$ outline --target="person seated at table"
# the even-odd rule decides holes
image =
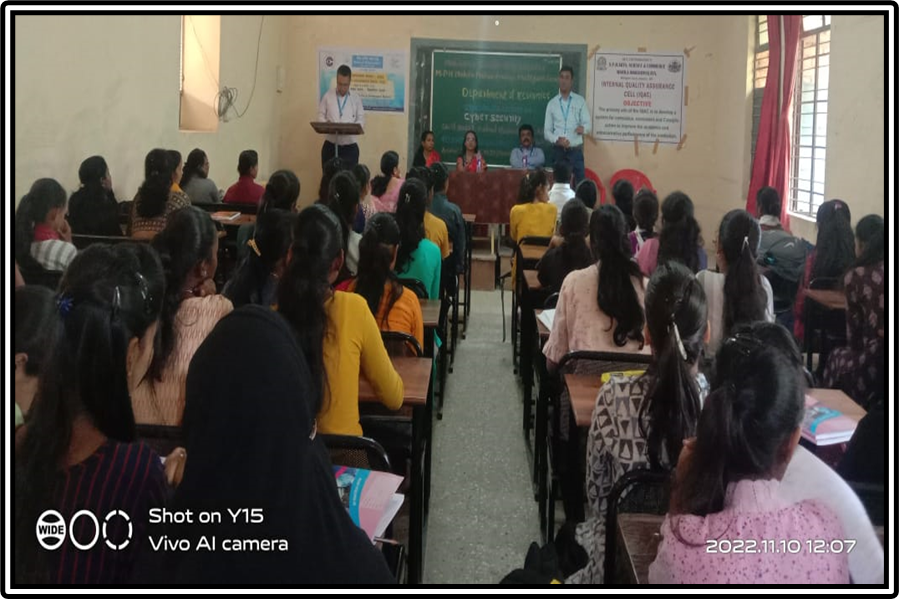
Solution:
[[[428,130],[421,133],[420,145],[414,156],[412,167],[423,167],[428,168],[435,163],[440,162],[441,159],[439,154],[435,149],[435,137],[433,131]]]
[[[210,550],[163,552],[162,565],[155,569],[158,581],[170,584],[253,584],[262,581],[286,585],[325,584],[395,584],[382,554],[353,522],[335,490],[334,473],[320,435],[321,423],[316,427],[314,405],[322,400],[314,394],[319,384],[311,375],[304,356],[286,321],[275,312],[256,306],[246,306],[222,318],[196,353],[189,370],[183,432],[191,462],[173,497],[171,508],[181,513],[207,511],[225,513],[236,506],[254,506],[263,516],[260,522],[240,518],[236,524],[228,516],[219,524],[172,524],[155,532],[186,539],[196,548],[202,536],[243,539],[283,539],[283,551],[233,552],[221,543]],[[252,402],[248,404],[246,389],[253,389]],[[233,445],[239,439],[239,451]]]
[[[457,157],[456,168],[456,172],[487,172],[487,164],[479,150],[477,135],[472,129],[465,133],[462,149]]]
[[[841,389],[858,403],[866,405],[877,384],[885,375],[885,319],[884,222],[881,216],[867,215],[857,223],[855,237],[855,250],[858,257],[853,268],[843,277],[843,285],[847,300],[846,323],[847,346],[833,349],[828,356],[823,380],[826,387]]]
[[[619,477],[627,471],[638,468],[672,469],[676,462],[683,440],[695,434],[695,428],[708,387],[706,379],[699,371],[699,362],[708,333],[707,307],[705,293],[690,270],[678,263],[672,262],[658,268],[650,279],[645,293],[646,321],[644,333],[652,352],[652,361],[645,373],[614,373],[598,392],[587,439],[587,484],[588,520],[577,527],[576,538],[589,554],[589,565],[571,576],[566,582],[582,584],[603,584],[605,546],[606,512],[609,493]]]
[[[420,302],[415,293],[400,283],[394,269],[401,240],[400,231],[394,216],[387,213],[378,213],[368,222],[360,244],[359,274],[347,285],[347,291],[356,293],[364,298],[381,331],[397,331],[409,334],[417,339],[420,346],[424,348],[424,336],[423,319]]]
[[[641,270],[645,276],[650,276],[657,266],[671,260],[676,260],[686,265],[695,273],[707,268],[707,258],[703,245],[700,226],[694,217],[694,206],[692,200],[682,192],[676,191],[668,195],[661,205],[662,219],[662,228],[659,236],[646,241],[636,257]]]
[[[189,197],[192,202],[211,203],[216,203],[220,201],[219,191],[214,181],[208,178],[210,164],[206,154],[202,149],[196,148],[189,153],[184,166],[180,182],[180,187]]]
[[[400,231],[401,240],[394,269],[400,278],[415,279],[422,283],[428,294],[428,299],[439,299],[442,261],[441,252],[438,246],[425,237],[424,221],[427,203],[427,191],[424,183],[416,178],[405,181],[400,191],[396,214],[396,221]]]
[[[121,237],[123,233],[119,223],[119,211],[118,202],[112,190],[112,182],[106,161],[100,156],[92,156],[82,161],[78,173],[81,187],[70,196],[68,219],[73,234],[84,235],[100,235]]]
[[[358,271],[360,234],[351,229],[359,207],[359,190],[355,178],[350,171],[342,171],[330,180],[328,198],[326,204],[340,219],[341,223],[345,257],[344,264],[337,282],[341,282],[355,276]]]
[[[657,237],[654,229],[659,213],[659,202],[655,193],[648,189],[643,188],[636,195],[634,201],[634,219],[636,223],[636,228],[629,233],[629,239],[631,246],[632,254],[636,257],[647,240]]]
[[[800,343],[804,340],[804,306],[805,294],[813,280],[819,288],[838,288],[840,280],[851,267],[855,259],[853,232],[851,226],[851,214],[848,204],[838,198],[821,203],[816,214],[816,226],[817,232],[816,245],[810,249],[805,265],[805,272],[800,282],[794,306],[794,334]]]
[[[14,398],[19,414],[23,417],[27,416],[38,389],[38,378],[52,346],[58,321],[58,314],[54,292],[47,287],[26,285],[15,289],[15,306],[14,357],[15,373]]]
[[[709,355],[714,355],[722,339],[731,335],[736,326],[764,320],[774,322],[773,301],[773,292],[767,278],[760,273],[756,261],[756,254],[760,237],[759,222],[745,210],[737,209],[727,213],[721,221],[716,241],[716,253],[718,272],[703,270],[696,275],[708,298],[710,327]]]
[[[276,303],[277,287],[284,272],[287,255],[291,242],[292,229],[296,219],[296,213],[277,209],[269,209],[258,216],[253,237],[249,244],[250,251],[240,264],[222,291],[222,295],[229,300],[235,308],[248,304],[271,306]]]
[[[215,224],[208,213],[196,207],[189,207],[173,213],[166,228],[155,237],[151,243],[160,256],[165,274],[166,285],[159,325],[159,343],[146,378],[131,394],[135,420],[140,424],[180,426],[184,405],[184,388],[188,367],[193,354],[221,317],[233,309],[232,303],[226,297],[217,294],[213,280],[218,262],[217,258],[219,242]]]
[[[239,178],[237,182],[228,188],[223,198],[224,203],[258,204],[264,193],[264,188],[255,182],[258,172],[258,153],[254,150],[245,150],[240,153],[238,165]]]
[[[512,150],[510,157],[510,164],[512,168],[521,168],[534,170],[539,168],[543,168],[545,164],[545,157],[542,149],[534,146],[534,132],[533,127],[529,124],[522,124],[518,129],[520,145]]]
[[[310,368],[314,385],[311,406],[317,414],[318,432],[330,434],[363,435],[359,419],[359,375],[364,376],[370,383],[376,395],[385,406],[394,410],[402,406],[404,394],[403,381],[394,369],[383,343],[378,326],[364,298],[355,294],[331,290],[344,261],[343,242],[340,220],[327,206],[316,204],[301,211],[296,222],[286,271],[278,290],[278,310],[292,326]]]
[[[371,194],[371,177],[369,169],[366,165],[359,163],[353,167],[352,173],[356,180],[360,193],[360,200],[359,204],[360,208],[357,212],[356,218],[353,225],[353,230],[361,235],[364,232],[365,224],[376,212],[373,198]]]
[[[631,182],[625,179],[621,179],[615,183],[612,189],[612,194],[614,202],[624,214],[631,232],[635,229],[636,223],[633,216],[634,188]]]
[[[581,201],[588,210],[592,213],[596,206],[599,195],[598,189],[596,183],[589,179],[585,179],[579,183],[575,191],[575,198]]]
[[[299,179],[293,171],[283,169],[273,172],[267,183],[257,211],[257,220],[269,210],[280,210],[290,212],[297,212],[297,201],[301,188]],[[237,258],[242,261],[247,255],[250,249],[248,242],[254,237],[256,225],[255,223],[244,223],[237,230]]]
[[[172,188],[178,163],[174,161],[174,156],[162,149],[152,149],[145,158],[145,179],[134,198],[129,232],[132,239],[149,240],[165,228],[171,214],[180,209],[191,205],[185,194],[176,192]]]
[[[430,211],[434,195],[434,183],[429,169],[422,167],[414,167],[406,176],[406,180],[413,179],[418,179],[424,183],[428,191],[427,200],[427,209],[424,215],[424,219],[425,237],[430,240],[440,248],[442,260],[446,260],[451,255],[450,242],[448,228],[445,222]]]
[[[801,368],[781,346],[759,338],[752,331],[780,325],[757,322],[748,332],[726,339],[719,350],[711,390],[698,421],[695,438],[684,441],[678,460],[668,513],[660,528],[661,540],[655,561],[649,567],[649,584],[845,584],[849,582],[848,555],[842,551],[819,551],[818,542],[829,548],[833,541],[848,538],[836,513],[819,500],[791,501],[783,495],[781,482],[799,440],[804,410],[804,377]],[[735,541],[757,551],[729,551]],[[782,335],[785,343],[793,344],[788,335]]]
[[[557,214],[560,215],[563,208],[567,202],[575,197],[575,192],[571,187],[571,165],[563,160],[553,165],[553,173],[554,183],[548,193],[548,202],[557,208]]]
[[[382,154],[380,165],[381,174],[373,178],[371,182],[371,191],[375,212],[383,212],[396,213],[399,191],[404,181],[400,176],[399,163],[399,155],[394,151],[389,151]]]
[[[539,169],[535,171],[526,173],[521,180],[517,202],[510,212],[510,236],[517,244],[523,237],[530,236],[551,237],[555,228],[558,207],[548,201],[548,179],[545,171]]]
[[[549,248],[537,264],[538,279],[543,289],[550,293],[555,293],[559,291],[565,278],[570,272],[587,268],[595,262],[588,243],[590,212],[580,200],[576,199],[567,203],[562,211],[560,234],[563,240],[560,246]]]
[[[449,174],[445,166],[439,162],[432,165],[429,170],[434,189],[434,194],[429,206],[429,212],[439,218],[445,223],[452,246],[453,266],[452,274],[461,274],[464,270],[467,238],[464,217],[459,206],[451,202],[447,196],[449,184]]]
[[[72,232],[66,219],[67,205],[67,196],[63,187],[55,179],[43,178],[35,181],[28,192],[21,200],[15,212],[15,259],[25,269],[43,269],[51,271],[64,271],[77,254],[77,249],[71,242]]]
[[[18,429],[14,458],[15,583],[121,585],[130,581],[135,563],[147,546],[149,509],[163,507],[166,493],[166,473],[158,455],[148,445],[135,441],[135,423],[128,395],[144,377],[153,354],[157,319],[162,306],[164,281],[158,258],[146,244],[94,244],[78,254],[61,281],[57,305],[59,316],[58,336],[48,350],[40,376],[40,396],[32,406],[27,423]],[[55,552],[41,548],[35,535],[35,521],[48,510],[56,510],[67,524],[83,509],[101,519],[112,510],[122,510],[130,519],[110,518],[103,525],[105,539],[81,551],[67,544]],[[181,447],[165,460],[169,469],[183,461]],[[112,544],[126,543],[119,550]],[[81,543],[91,539],[82,535]]]

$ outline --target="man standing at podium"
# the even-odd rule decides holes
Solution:
[[[318,114],[318,121],[322,122],[343,123],[356,123],[364,127],[364,112],[361,97],[357,94],[351,93],[350,88],[352,72],[349,66],[343,64],[337,69],[336,89],[332,89],[325,93],[320,102]],[[335,144],[337,148],[336,154],[351,167],[359,163],[359,148],[357,144],[357,135],[340,135],[328,134],[321,150],[322,167],[329,160],[335,156]]]
[[[571,91],[573,86],[573,68],[566,65],[561,68],[559,76],[559,93],[549,101],[546,110],[544,132],[545,139],[553,145],[553,163],[568,162],[572,167],[576,184],[585,179],[585,171],[583,151],[584,136],[590,134],[590,115],[583,97]]]

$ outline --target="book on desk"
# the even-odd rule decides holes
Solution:
[[[833,445],[849,441],[854,433],[858,423],[838,410],[824,406],[812,397],[806,394],[805,399],[805,412],[801,428],[801,436],[818,446]]]
[[[241,212],[237,211],[217,211],[210,215],[213,220],[220,221],[232,221],[240,217]]]
[[[382,536],[402,505],[405,496],[396,492],[403,480],[401,476],[385,472],[373,471],[334,465],[333,469],[339,495],[350,516],[355,524],[365,531],[371,541]]]

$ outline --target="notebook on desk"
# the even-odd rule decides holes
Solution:
[[[231,221],[239,217],[242,214],[238,211],[217,211],[210,215],[213,220],[222,221]]]
[[[805,412],[801,428],[801,436],[816,445],[821,446],[831,445],[846,442],[850,440],[857,426],[857,422],[837,410],[826,407],[810,396],[805,395]]]

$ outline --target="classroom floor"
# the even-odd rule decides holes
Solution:
[[[495,584],[513,569],[522,567],[529,543],[540,540],[538,512],[531,485],[529,460],[522,429],[522,405],[520,388],[512,371],[509,322],[511,295],[506,293],[507,340],[503,344],[500,291],[473,291],[467,338],[459,341],[453,373],[448,375],[447,393],[442,420],[434,422],[434,452],[432,462],[431,495],[424,567],[424,583]]]

